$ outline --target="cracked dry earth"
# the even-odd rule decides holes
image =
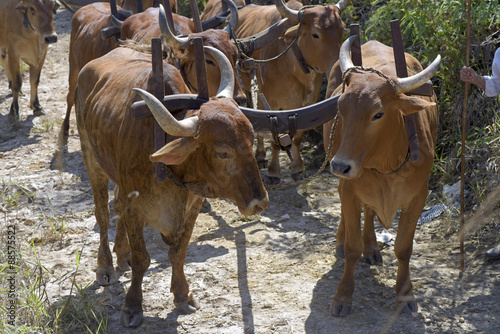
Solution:
[[[418,226],[410,265],[413,285],[419,308],[415,314],[396,314],[394,289],[397,263],[391,246],[383,246],[383,266],[370,266],[361,259],[356,268],[352,315],[341,318],[332,317],[329,306],[343,271],[343,260],[335,257],[335,236],[340,214],[337,179],[326,171],[309,184],[269,192],[271,205],[262,215],[243,217],[232,202],[224,200],[210,200],[212,211],[199,215],[188,251],[185,269],[192,290],[199,299],[201,307],[195,314],[183,315],[174,310],[173,297],[169,290],[171,270],[167,255],[168,248],[163,242],[158,232],[146,228],[145,236],[152,263],[144,278],[144,322],[139,329],[125,329],[119,325],[120,310],[131,278],[131,272],[119,273],[119,283],[101,288],[95,281],[95,269],[98,244],[98,230],[93,213],[92,194],[81,155],[79,139],[73,114],[68,145],[59,156],[57,150],[57,137],[66,106],[69,40],[71,13],[60,8],[54,18],[60,41],[50,47],[42,74],[40,88],[40,101],[48,115],[34,118],[29,109],[28,73],[24,73],[24,95],[21,100],[21,122],[13,125],[8,116],[11,99],[6,94],[8,86],[4,71],[0,71],[0,79],[2,96],[0,106],[0,179],[3,184],[15,184],[21,195],[16,207],[10,210],[6,202],[0,202],[0,211],[4,222],[17,225],[17,237],[23,248],[31,241],[35,243],[39,259],[50,273],[47,289],[52,304],[60,303],[70,292],[72,272],[76,267],[76,253],[81,252],[80,266],[75,281],[79,286],[88,286],[89,295],[100,303],[97,311],[108,316],[107,332],[112,333],[430,333],[497,333],[500,322],[500,261],[487,262],[483,253],[497,241],[498,225],[493,222],[485,233],[466,238],[466,266],[462,275],[459,268],[458,219],[446,217]],[[115,226],[113,220],[110,232],[111,244],[114,238]],[[388,232],[395,234],[397,227],[396,221]],[[284,183],[291,180],[285,169]],[[24,257],[35,256],[27,249]],[[314,167],[306,171],[313,175]]]

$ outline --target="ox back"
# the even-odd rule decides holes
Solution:
[[[332,302],[331,311],[334,315],[347,315],[351,309],[354,286],[354,270],[361,253],[370,264],[382,264],[382,259],[374,231],[374,216],[387,230],[396,216],[397,210],[401,208],[395,247],[395,253],[398,260],[398,271],[395,290],[399,309],[406,312],[415,312],[417,308],[409,275],[409,263],[417,221],[425,204],[428,187],[427,183],[433,163],[435,143],[437,139],[438,119],[435,95],[428,97],[407,96],[401,88],[404,79],[397,78],[392,49],[376,41],[371,41],[361,46],[364,69],[350,68],[345,76],[345,90],[338,101],[339,115],[335,130],[331,164],[331,171],[340,178],[338,187],[341,200],[341,219],[337,234],[337,254],[345,259],[345,270]],[[409,143],[406,133],[403,116],[411,113],[415,115],[420,157],[418,161],[409,160]],[[340,66],[343,58],[341,50],[340,60],[332,69],[326,96],[332,96],[342,91],[343,84]],[[434,72],[426,70],[422,72],[422,65],[413,57],[405,53],[409,75],[414,78],[423,77],[415,74],[431,73],[429,77],[437,71],[437,67],[432,67]],[[324,125],[325,143],[329,138],[332,121]],[[364,230],[362,234],[360,221],[362,209],[364,212]],[[418,85],[422,85],[428,78],[419,80]]]
[[[38,95],[38,88],[41,72],[47,52],[48,44],[54,43],[58,40],[53,25],[54,0],[1,0],[0,5],[0,61],[5,69],[10,88],[13,93],[13,100],[10,110],[11,117],[17,120],[19,116],[19,104],[18,100],[22,84],[22,78],[20,70],[20,59],[30,66],[30,107],[36,117],[45,114],[39,102]]]

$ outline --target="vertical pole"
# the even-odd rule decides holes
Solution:
[[[360,35],[359,24],[351,24],[349,28],[350,28],[350,36],[357,35],[351,47],[351,57],[354,65],[357,66],[362,66],[362,57],[361,52]]]
[[[461,174],[460,209],[460,269],[463,273],[465,265],[464,242],[464,224],[465,226],[464,212],[465,198],[464,200],[465,176],[465,160],[466,138],[466,114],[469,84],[465,83],[465,88],[462,117],[462,126],[461,159]],[[467,18],[466,41],[466,66],[469,67],[470,49],[470,31],[471,9],[471,0],[464,0],[464,6],[467,2]]]
[[[190,40],[193,46],[195,55],[195,62],[197,77],[198,93],[198,97],[202,99],[208,100],[209,98],[207,75],[205,64],[205,56],[203,48],[203,42],[201,37],[197,37]]]
[[[195,31],[197,32],[201,32],[203,31],[200,18],[199,11],[198,9],[196,0],[189,0],[190,5],[193,18],[193,20],[195,27]]]
[[[176,32],[173,19],[173,15],[169,0],[160,0],[164,8],[167,20],[168,26],[169,24],[170,29],[175,36],[176,34]]]
[[[162,55],[162,47],[160,38],[153,38],[151,42],[152,50],[152,65],[153,87],[153,95],[161,101],[163,100],[164,96],[163,62]],[[155,149],[156,152],[160,149],[165,145],[166,141],[166,135],[162,128],[161,128],[155,119],[154,125]],[[161,182],[166,180],[164,169],[162,167],[163,163],[156,163],[155,165],[157,180]]]
[[[136,9],[137,13],[143,12],[143,5],[142,0],[136,0]]]
[[[396,72],[398,77],[403,78],[408,77],[408,74],[404,50],[399,21],[398,19],[390,21],[391,27],[393,50],[396,68]],[[419,159],[418,137],[416,132],[415,117],[414,113],[404,116],[405,124],[406,129],[409,140],[409,148],[411,156],[412,161],[418,161]]]
[[[110,0],[110,4],[111,14],[116,17],[117,13],[117,5],[116,0]]]

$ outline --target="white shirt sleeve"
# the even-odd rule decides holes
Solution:
[[[484,76],[485,82],[485,92],[486,96],[492,97],[500,95],[500,48],[498,48],[495,53],[492,65],[492,76]]]

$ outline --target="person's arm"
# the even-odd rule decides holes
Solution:
[[[484,91],[486,88],[485,78],[484,77],[477,74],[474,70],[469,67],[464,66],[461,70],[460,73],[461,79],[462,81],[474,84],[480,88]]]

